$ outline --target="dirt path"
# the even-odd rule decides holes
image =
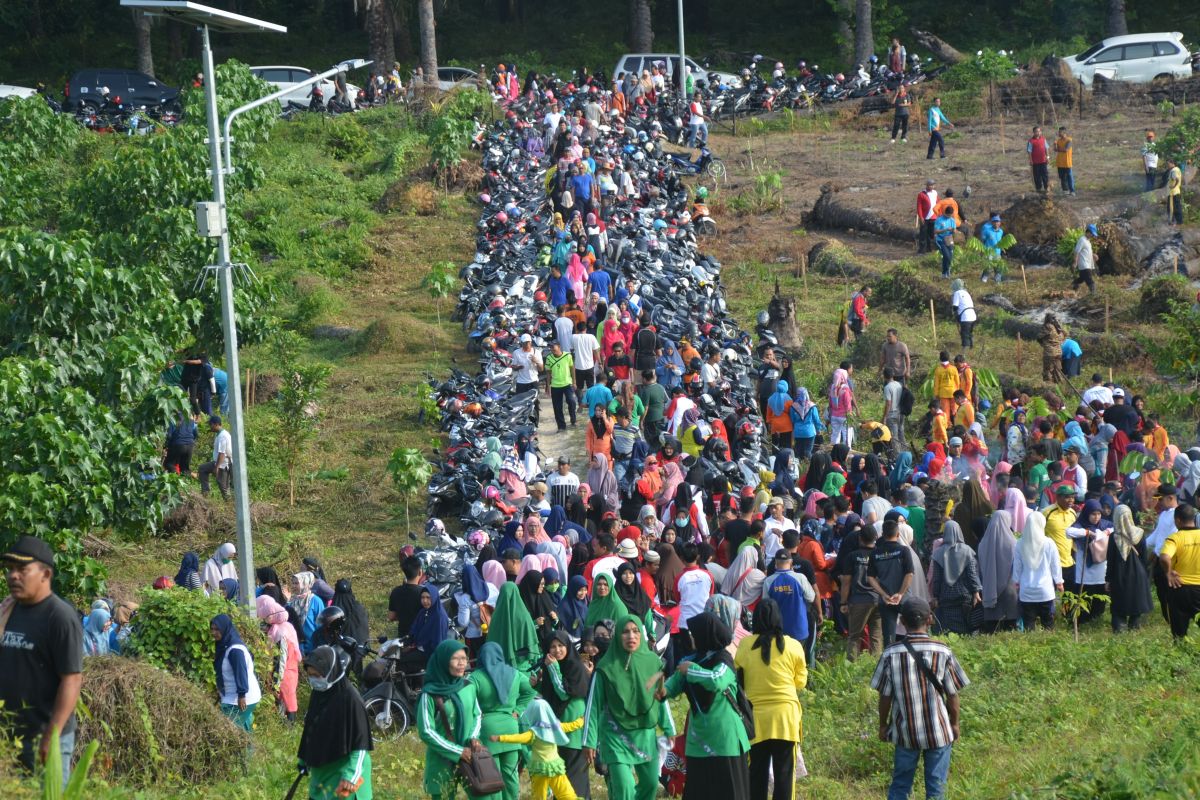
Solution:
[[[573,471],[582,478],[586,474],[587,468],[585,437],[585,426],[588,420],[586,409],[581,403],[577,413],[577,425],[571,428],[569,418],[566,431],[558,431],[554,418],[552,402],[548,391],[539,390],[540,418],[538,428],[538,444],[542,459],[544,470],[548,473],[555,469],[559,456],[566,454],[571,457]]]

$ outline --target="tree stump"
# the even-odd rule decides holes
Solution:
[[[775,292],[768,306],[768,312],[770,328],[776,335],[780,345],[793,354],[797,353],[803,348],[803,343],[795,317],[796,299],[793,295],[781,295],[778,279],[775,285]]]

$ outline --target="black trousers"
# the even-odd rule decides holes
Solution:
[[[922,224],[919,235],[918,244],[918,252],[921,253],[932,251],[935,246],[934,225],[935,219],[925,219]]]
[[[927,159],[931,159],[934,153],[935,147],[939,149],[941,158],[945,158],[945,147],[944,140],[939,130],[930,131],[930,138],[927,153]]]
[[[749,752],[750,796],[751,800],[766,800],[769,774],[774,773],[774,788],[771,796],[773,800],[792,800],[794,793],[795,751],[796,742],[772,739],[763,741],[752,745]]]
[[[595,373],[594,369],[583,369],[575,368],[575,381],[576,389],[581,393],[591,386],[595,384]]]
[[[1186,635],[1192,619],[1200,612],[1200,586],[1184,585],[1178,588],[1168,589],[1169,615],[1168,621],[1171,627],[1172,635],[1176,638],[1182,638]]]
[[[564,412],[564,404],[569,411],[570,419],[572,425],[576,424],[576,416],[577,404],[573,387],[569,385],[564,387],[551,387],[551,395],[555,420],[559,430],[564,430],[566,426],[566,418]]]
[[[179,445],[173,444],[168,446],[166,458],[164,462],[164,469],[168,471],[175,471],[177,467],[180,473],[185,475],[190,474],[190,463],[193,451],[194,444]]]
[[[1032,171],[1035,190],[1042,191],[1048,191],[1049,179],[1048,164],[1032,164]]]
[[[897,114],[894,118],[891,134],[891,139],[894,140],[897,138],[898,131],[901,138],[906,139],[908,130],[909,118],[908,114],[901,115]]]
[[[1022,600],[1019,604],[1024,628],[1027,632],[1033,629],[1035,621],[1040,621],[1045,630],[1052,630],[1054,626],[1054,602],[1050,600],[1041,602],[1026,602]]]
[[[965,348],[973,348],[973,331],[976,321],[959,321],[961,346]]]
[[[1076,289],[1082,284],[1086,284],[1089,289],[1089,293],[1095,292],[1095,286],[1093,274],[1094,270],[1088,269],[1079,271],[1073,281],[1072,288]]]
[[[560,746],[557,751],[565,763],[566,773],[569,782],[580,800],[590,800],[589,766],[582,749],[574,749]]]

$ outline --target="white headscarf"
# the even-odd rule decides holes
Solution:
[[[1121,504],[1116,507],[1113,514],[1114,536],[1121,559],[1124,561],[1143,538],[1144,532],[1143,528],[1135,526],[1131,510],[1127,505]]]
[[[727,571],[721,587],[722,593],[732,597],[747,608],[761,598],[761,588],[766,575],[757,568],[759,554],[756,547],[748,546],[740,550]]]
[[[1026,519],[1022,534],[1017,546],[1024,566],[1028,569],[1035,569],[1039,567],[1046,555],[1047,548],[1054,545],[1045,535],[1046,517],[1040,513],[1029,513]]]
[[[237,570],[232,561],[228,564],[224,563],[225,559],[232,559],[236,557],[236,548],[234,544],[228,542],[219,546],[212,557],[205,562],[202,577],[209,594],[221,592],[221,581],[225,579],[237,579]]]

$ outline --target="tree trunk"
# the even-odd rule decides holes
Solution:
[[[652,48],[653,41],[652,18],[649,0],[631,0],[630,7],[631,16],[630,23],[630,47],[632,52],[649,52]]]
[[[373,61],[371,72],[388,73],[395,59],[395,50],[386,0],[367,0],[366,14],[368,45],[368,58]]]
[[[438,65],[436,43],[436,22],[434,13],[433,0],[419,0],[418,5],[421,54],[421,64],[426,83],[430,86],[436,86]]]
[[[843,61],[849,61],[853,58],[854,50],[854,32],[851,26],[850,21],[854,13],[853,0],[834,0],[837,21],[836,26],[836,33],[838,40],[839,57]],[[826,70],[831,73],[836,70]]]
[[[779,344],[795,357],[803,347],[803,340],[800,335],[795,315],[796,307],[796,298],[792,296],[785,296],[780,293],[780,287],[777,279],[775,286],[775,293],[768,305],[769,323],[772,331],[776,334]]]
[[[912,28],[910,32],[919,45],[933,52],[934,56],[948,65],[954,65],[967,60],[966,56],[932,33]]]
[[[911,226],[902,225],[890,221],[869,210],[859,209],[840,201],[843,197],[836,188],[822,187],[822,192],[812,209],[805,217],[806,223],[816,227],[862,231],[887,238],[905,242],[912,242],[916,234],[915,223]]]
[[[135,32],[137,60],[137,70],[153,77],[155,76],[151,42],[151,18],[140,10],[132,10]]]
[[[856,0],[855,13],[855,61],[860,64],[866,65],[874,49],[874,40],[872,20],[872,0]]]
[[[385,3],[388,12],[393,39],[394,51],[399,61],[410,62],[414,60],[414,53],[408,30],[408,24],[411,18],[408,6],[404,4]]]
[[[1119,36],[1128,34],[1128,30],[1126,18],[1126,4],[1125,0],[1108,0],[1107,7],[1108,7],[1106,27],[1106,32],[1107,36]]]
[[[182,28],[181,24],[171,20],[166,20],[165,25],[167,32],[167,60],[172,63],[177,63],[184,59],[184,44],[182,34]]]

